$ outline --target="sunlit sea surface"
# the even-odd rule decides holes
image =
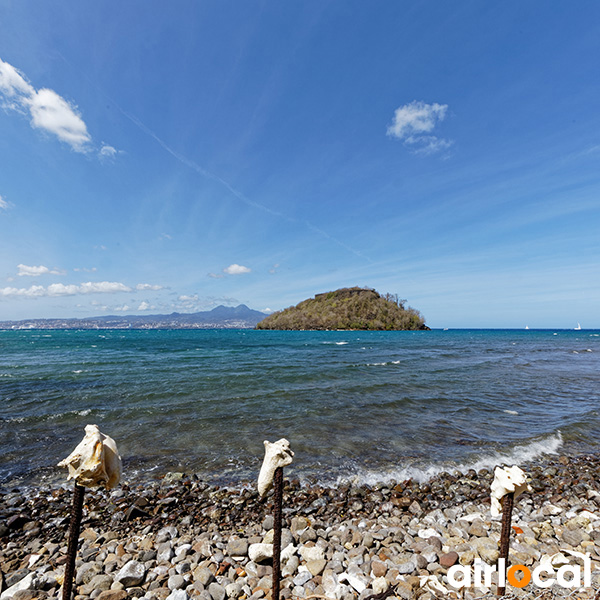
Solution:
[[[94,423],[116,440],[124,462],[124,479],[134,481],[174,471],[193,473],[213,482],[237,485],[255,479],[264,455],[263,441],[288,437],[295,452],[294,464],[285,471],[288,475],[329,485],[346,479],[368,483],[413,478],[424,479],[441,470],[489,467],[501,463],[518,463],[550,453],[595,452],[600,436],[600,331],[530,330],[461,330],[413,332],[287,332],[240,330],[124,330],[67,331],[0,331],[0,486],[52,484],[65,476],[55,465],[83,438],[85,424]]]

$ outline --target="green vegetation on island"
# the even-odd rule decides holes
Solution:
[[[405,306],[406,300],[400,299],[397,294],[389,294],[381,295],[375,290],[368,288],[353,287],[325,293],[318,294],[313,298],[305,300],[297,305],[272,314],[257,324],[255,329],[284,330],[418,330],[429,329],[419,311]]]

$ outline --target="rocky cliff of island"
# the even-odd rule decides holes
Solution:
[[[319,294],[294,306],[272,314],[257,324],[255,329],[284,330],[418,330],[429,329],[419,311],[405,305],[406,300],[400,299],[397,294],[381,294],[370,288],[351,287]]]

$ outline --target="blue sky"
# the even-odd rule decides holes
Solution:
[[[284,308],[320,292],[358,284],[397,294],[422,312],[431,327],[600,327],[600,4],[593,2],[402,2],[202,0],[104,2],[0,0],[0,319],[184,312],[242,303],[259,310]]]

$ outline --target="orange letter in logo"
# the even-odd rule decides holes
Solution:
[[[507,579],[510,584],[514,587],[518,588],[522,588],[529,584],[531,580],[531,573],[528,567],[521,565],[512,565],[508,570],[507,575]],[[523,577],[519,581],[516,577],[515,574],[520,571],[523,573]]]

